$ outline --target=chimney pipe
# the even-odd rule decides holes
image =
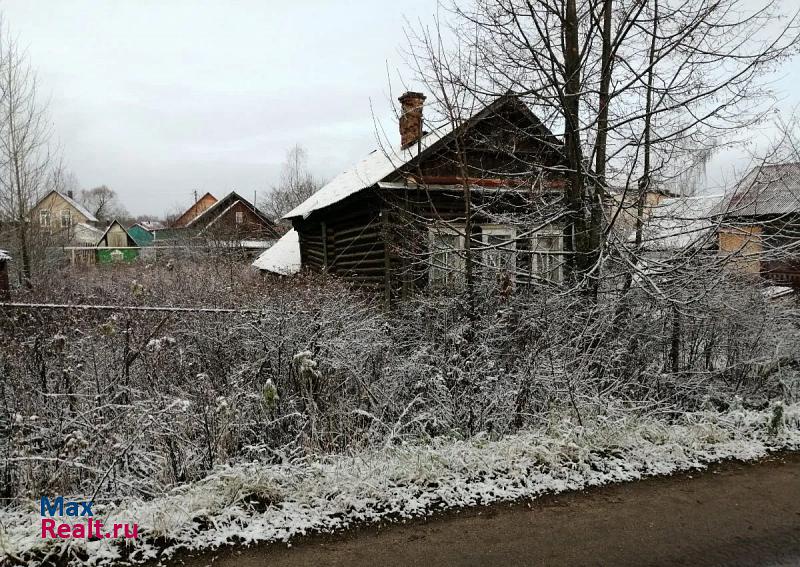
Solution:
[[[74,198],[74,194],[72,190],[68,190],[67,193],[67,195],[70,199]]]
[[[415,143],[422,137],[423,105],[426,98],[422,93],[408,91],[398,98],[401,105],[401,113],[399,121],[399,125],[401,140],[401,146],[404,150]]]

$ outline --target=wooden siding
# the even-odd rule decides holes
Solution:
[[[239,240],[244,239],[257,240],[275,238],[276,234],[274,225],[265,221],[254,213],[252,209],[241,201],[237,201],[231,207],[224,211],[220,211],[221,214],[208,223],[206,231],[216,236],[223,237],[234,237]],[[241,222],[237,222],[237,212],[240,216]]]
[[[554,139],[546,136],[518,107],[509,107],[498,115],[478,122],[456,141],[443,144],[439,149],[424,154],[382,180],[395,185],[390,188],[369,187],[335,204],[313,212],[306,218],[293,218],[293,225],[299,236],[302,267],[314,271],[324,271],[354,284],[380,292],[387,300],[412,294],[428,285],[429,226],[436,223],[463,223],[465,215],[464,192],[458,184],[467,175],[470,183],[482,188],[471,193],[472,200],[487,211],[487,215],[473,214],[473,239],[480,241],[480,223],[496,223],[495,214],[512,215],[515,211],[529,217],[538,212],[545,216],[559,202],[565,183],[552,169],[563,162],[553,145]],[[466,156],[466,166],[461,168],[457,155]],[[532,171],[531,162],[546,164],[541,168]],[[428,188],[433,182],[444,186]]]
[[[184,227],[206,210],[218,201],[214,196],[209,193],[206,193],[195,203],[188,209],[173,223],[173,227],[179,228]]]

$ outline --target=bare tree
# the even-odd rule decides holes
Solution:
[[[320,188],[323,184],[309,171],[307,150],[299,145],[295,145],[287,151],[286,159],[282,166],[278,184],[273,186],[267,194],[263,197],[261,207],[269,216],[277,221],[285,214],[303,202]]]
[[[128,212],[120,201],[116,192],[105,185],[102,185],[91,189],[79,191],[79,200],[96,218],[102,222],[108,222],[116,218],[128,217]]]
[[[668,183],[681,183],[690,168],[703,163],[719,144],[733,144],[746,127],[763,118],[772,107],[765,75],[797,52],[798,15],[785,18],[778,0],[766,1],[760,9],[750,9],[740,0],[480,0],[452,5],[445,38],[424,28],[410,31],[411,59],[417,79],[437,93],[443,92],[441,79],[483,102],[512,91],[520,95],[547,125],[563,140],[564,165],[556,172],[570,180],[562,196],[571,229],[564,232],[565,266],[570,281],[596,295],[605,258],[616,247],[628,248],[627,241],[614,242],[610,228],[617,216],[603,213],[610,185],[621,186],[629,198]],[[530,162],[531,174],[542,169],[545,164]]]
[[[45,107],[38,97],[38,86],[36,76],[30,66],[27,55],[10,36],[7,29],[0,30],[0,205],[4,217],[13,227],[14,248],[20,260],[19,278],[21,285],[32,287],[32,231],[28,212],[39,199],[47,181],[51,163],[48,147],[50,136],[50,127]]]

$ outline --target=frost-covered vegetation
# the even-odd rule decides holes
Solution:
[[[93,497],[110,517],[138,520],[144,538],[133,544],[134,560],[174,545],[217,545],[227,541],[283,539],[308,530],[342,527],[355,521],[426,514],[439,508],[526,496],[676,470],[724,457],[754,457],[770,449],[798,446],[797,359],[800,343],[795,309],[768,304],[758,288],[730,281],[671,290],[664,281],[662,299],[636,292],[592,302],[544,288],[507,294],[484,288],[471,317],[460,297],[420,297],[388,312],[368,297],[326,280],[270,281],[231,266],[168,264],[94,271],[80,280],[63,278],[26,299],[49,303],[236,307],[236,313],[12,309],[0,310],[0,491],[9,501],[0,530],[0,546],[24,562],[46,548],[62,553],[67,543],[40,540],[32,500],[46,493]],[[73,543],[64,557],[111,557],[110,543]]]

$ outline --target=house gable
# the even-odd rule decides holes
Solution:
[[[137,247],[138,245],[136,241],[122,225],[119,221],[114,220],[105,231],[97,243],[97,247],[121,248],[132,247]]]
[[[80,224],[96,223],[97,219],[84,207],[71,198],[57,191],[51,191],[37,202],[31,210],[30,216],[33,223],[51,230],[56,231]]]
[[[178,228],[186,227],[187,226],[203,213],[214,205],[218,201],[211,193],[207,192],[179,217],[173,222],[173,227]]]
[[[196,230],[200,234],[217,235],[225,238],[234,237],[238,239],[271,239],[279,237],[279,233],[275,224],[267,216],[236,192],[231,192],[222,199],[217,202],[188,224],[186,228]]]

